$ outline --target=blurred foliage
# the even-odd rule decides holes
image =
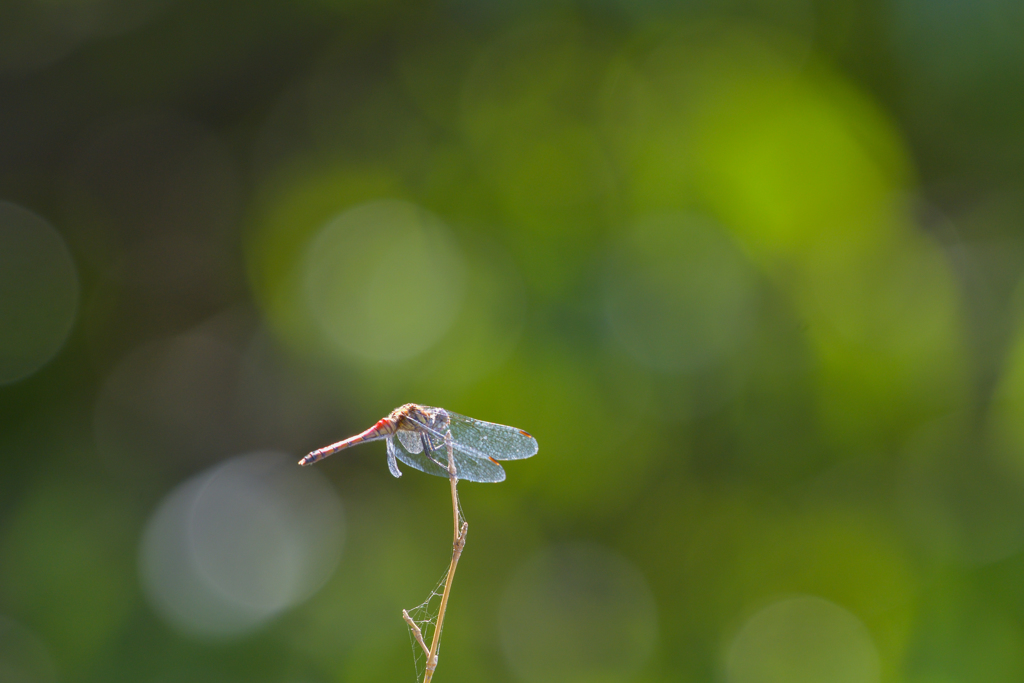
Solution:
[[[1007,681],[1024,678],[1024,245],[1018,234],[1024,218],[1024,9],[1010,0],[957,3],[783,0],[530,2],[317,0],[237,3],[11,0],[0,12],[0,681],[99,681],[395,681],[413,674],[401,609],[421,603],[447,562],[450,523],[446,483],[416,472],[392,480],[377,443],[292,474],[275,474],[308,451],[359,431],[409,400],[527,429],[541,444],[534,459],[509,464],[506,483],[461,486],[470,531],[446,622],[438,680],[606,683],[725,680],[731,683]]]

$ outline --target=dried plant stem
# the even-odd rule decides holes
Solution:
[[[404,621],[405,620],[412,632],[416,641],[421,647],[426,655],[429,657],[430,652],[423,639],[422,632],[420,628],[409,614],[404,608],[402,612]]]
[[[449,431],[445,437],[448,459],[448,468],[452,497],[454,529],[453,551],[442,595],[437,619],[430,648],[426,648],[420,630],[412,621],[407,612],[403,610],[403,616],[413,629],[414,636],[426,652],[427,657],[423,683],[430,683],[437,665],[437,658],[440,638],[448,600],[456,568],[465,544],[466,536],[468,529],[468,523],[463,521],[460,528],[459,521],[459,509],[457,491],[457,479],[453,456],[452,437]]]

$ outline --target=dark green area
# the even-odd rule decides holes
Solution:
[[[851,682],[1020,681],[1024,665],[1024,335],[1020,279],[1024,271],[1024,10],[1009,0],[974,3],[886,2],[542,2],[317,0],[207,3],[188,0],[10,0],[0,12],[0,201],[0,313],[8,311],[0,345],[0,388],[0,680],[77,681],[396,681],[412,675],[402,610],[423,600],[446,564],[452,528],[446,482],[414,471],[392,480],[381,443],[338,454],[301,476],[325,476],[344,507],[344,543],[339,564],[321,589],[224,638],[165,616],[140,569],[150,522],[176,487],[239,455],[270,450],[289,460],[366,428],[400,404],[414,401],[529,430],[541,445],[535,458],[506,464],[507,482],[460,486],[470,530],[448,613],[437,680],[554,682],[803,681],[841,669]],[[257,567],[215,566],[272,593],[289,567],[288,525],[237,532],[228,518],[195,522],[248,545]]]

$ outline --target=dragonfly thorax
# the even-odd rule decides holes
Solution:
[[[449,414],[443,409],[428,407],[410,403],[404,405],[392,412],[389,418],[398,430],[418,431],[418,423],[443,434],[448,429],[450,422]]]

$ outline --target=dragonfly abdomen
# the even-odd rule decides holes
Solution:
[[[357,435],[314,451],[308,454],[299,461],[300,466],[310,465],[338,452],[363,442],[379,440],[394,433],[395,425],[387,418],[383,418],[372,427]]]

